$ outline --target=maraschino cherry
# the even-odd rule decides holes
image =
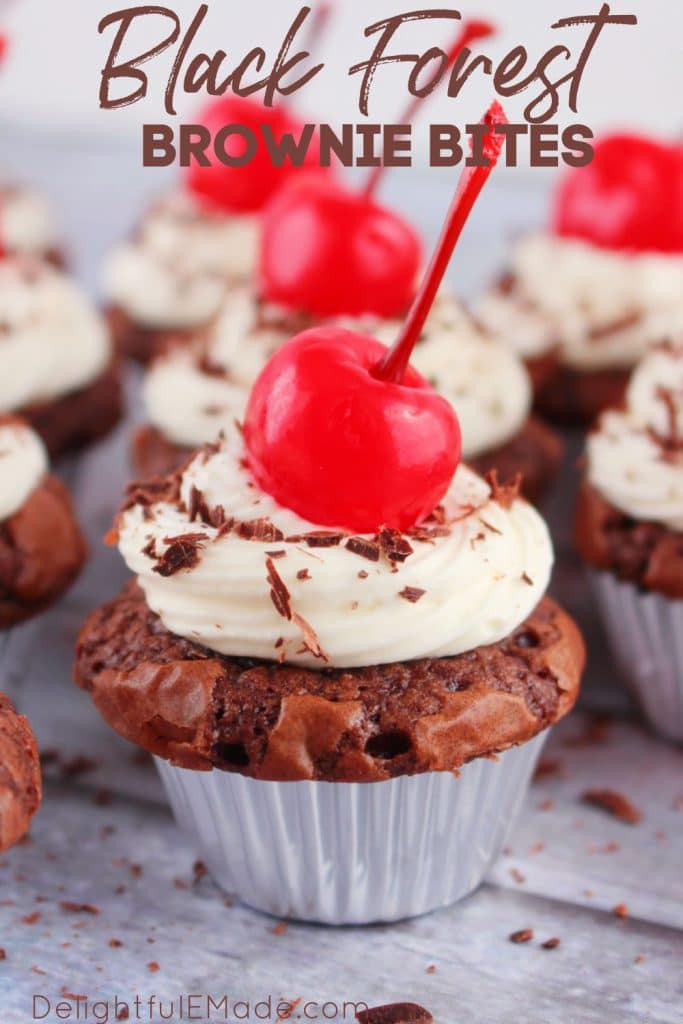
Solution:
[[[282,185],[300,171],[287,160],[280,168],[274,165],[266,148],[260,140],[256,154],[249,163],[239,167],[229,167],[217,162],[208,167],[200,166],[198,162],[192,161],[186,175],[186,186],[208,207],[229,213],[256,213],[261,211]],[[239,124],[250,130],[261,140],[261,125],[268,124],[278,142],[287,132],[298,138],[304,126],[282,104],[269,109],[253,100],[231,96],[210,102],[198,113],[198,119],[213,135],[227,125]],[[232,135],[225,148],[232,157],[242,156],[246,151],[247,143],[242,136]],[[304,166],[310,170],[315,167],[319,173],[313,146],[308,149]]]
[[[665,144],[649,138],[623,134],[602,137],[596,145],[594,159],[588,166],[569,171],[558,190],[555,207],[554,228],[559,236],[583,240],[606,249],[622,251],[676,253],[683,252],[683,145]]]
[[[418,234],[408,222],[376,201],[375,195],[385,167],[380,165],[372,171],[364,188],[359,193],[333,180],[308,180],[299,178],[280,191],[265,212],[258,277],[259,294],[267,301],[320,318],[369,314],[386,319],[404,316],[415,294],[415,287],[422,261],[422,248]],[[465,22],[449,53],[449,64],[453,64],[465,46],[492,33],[493,25],[483,21]],[[419,100],[410,103],[399,123],[410,124],[420,104]]]
[[[437,248],[401,333],[390,350],[368,335],[331,327],[314,328],[290,340],[271,358],[252,390],[243,427],[249,467],[260,487],[278,502],[314,524],[371,534],[383,526],[404,531],[419,523],[435,509],[448,490],[460,457],[460,428],[454,411],[409,364],[410,356],[421,333],[456,244],[472,208],[501,152],[503,136],[494,134],[495,126],[507,121],[501,106],[494,102],[484,119],[491,129],[484,147],[489,166],[465,169]]]
[[[255,158],[243,167],[228,167],[217,162],[208,167],[201,166],[195,161],[191,162],[186,175],[186,186],[209,208],[228,213],[259,213],[282,185],[296,175],[298,170],[288,160],[280,168],[274,165],[264,145],[260,142]],[[267,108],[256,100],[231,95],[210,101],[197,113],[198,121],[210,131],[212,136],[226,125],[241,125],[248,129],[260,140],[262,125],[269,125],[277,142],[287,133],[298,139],[304,124],[282,103]],[[333,4],[324,1],[317,6],[310,19],[306,47],[310,51],[314,50],[331,17]],[[241,157],[246,151],[246,140],[236,135],[230,139],[226,149],[231,157]],[[306,154],[303,168],[320,173],[321,169],[315,157],[315,147],[310,145]]]

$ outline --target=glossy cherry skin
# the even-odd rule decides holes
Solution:
[[[555,202],[554,227],[557,235],[583,240],[606,249],[623,251],[677,253],[683,252],[683,145],[667,145],[651,139],[629,135],[610,135],[596,143],[594,161],[585,167],[571,170],[561,183]]]
[[[374,534],[382,525],[404,531],[418,524],[440,504],[450,485],[460,458],[461,436],[455,411],[411,366],[401,384],[388,383],[373,376],[373,371],[388,349],[372,337],[337,328],[315,328],[292,338],[272,357],[253,388],[243,427],[250,468],[259,486],[281,505],[320,526]]]
[[[404,316],[413,299],[422,260],[422,243],[413,228],[395,213],[332,180],[302,176],[281,190],[267,208],[264,218],[258,281],[260,293],[266,300],[322,318],[368,314],[389,318]]]
[[[209,207],[231,213],[259,213],[279,188],[288,180],[299,173],[301,168],[293,167],[288,160],[281,168],[274,166],[261,135],[261,125],[268,124],[272,128],[275,139],[279,141],[285,133],[292,133],[297,140],[303,125],[281,105],[269,108],[249,99],[230,96],[210,101],[198,114],[197,121],[209,129],[213,136],[226,125],[239,124],[253,131],[259,142],[258,151],[249,163],[240,167],[227,167],[212,156],[212,167],[202,167],[193,159],[186,173],[186,187]],[[246,152],[247,144],[243,138],[232,135],[226,148],[231,156],[241,156]],[[304,168],[320,170],[314,139],[307,152]]]

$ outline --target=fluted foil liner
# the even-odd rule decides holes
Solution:
[[[475,889],[500,851],[520,809],[547,732],[522,746],[505,752],[497,760],[477,759],[463,768],[459,777],[449,773],[429,773],[377,783],[263,782],[220,771],[206,773],[177,768],[158,758],[157,764],[178,822],[193,842],[217,883],[248,905],[275,916],[336,925],[396,921],[450,905]]]
[[[667,738],[683,743],[683,600],[674,600],[655,593],[643,591],[634,584],[621,581],[611,573],[591,571],[590,578],[617,667],[639,701],[646,716],[655,730]]]

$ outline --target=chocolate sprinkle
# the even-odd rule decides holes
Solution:
[[[433,1018],[430,1012],[418,1004],[405,1002],[387,1005],[358,1011],[355,1016],[359,1024],[433,1024]]]
[[[180,571],[194,568],[199,562],[200,558],[199,554],[204,544],[208,539],[207,535],[203,533],[190,533],[177,537],[163,539],[169,545],[164,554],[160,556],[152,571],[165,578],[173,576]]]
[[[518,473],[511,480],[504,483],[499,482],[497,470],[493,469],[484,476],[491,489],[491,495],[492,499],[505,509],[510,509],[513,504],[520,496],[522,481],[522,476]]]
[[[278,613],[284,618],[291,621],[292,615],[289,592],[284,582],[277,571],[272,558],[266,557],[267,578],[270,585],[270,593],[271,599]]]
[[[380,555],[380,548],[378,544],[359,536],[349,538],[345,546],[348,550],[355,554],[374,562],[379,561]]]
[[[423,589],[411,587],[405,587],[399,594],[400,597],[415,605],[427,592]]]
[[[284,541],[284,534],[272,524],[270,520],[266,518],[256,520],[243,522],[238,523],[236,527],[239,537],[246,540],[252,540],[257,542],[274,543]]]
[[[584,792],[581,798],[584,803],[603,810],[624,823],[635,825],[642,821],[642,813],[622,794],[606,789],[595,789]]]
[[[406,538],[397,530],[384,527],[380,532],[377,538],[382,551],[391,562],[405,562],[414,550]]]

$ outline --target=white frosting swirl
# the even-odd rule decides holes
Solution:
[[[587,445],[588,478],[606,500],[623,512],[637,520],[660,523],[676,531],[683,531],[683,347],[662,346],[646,357],[633,375],[627,394],[626,410],[603,413],[596,431],[589,437]]]
[[[46,474],[48,470],[48,457],[44,444],[37,434],[26,424],[18,420],[0,420],[0,521],[4,521],[13,515],[23,506],[30,495]]]
[[[236,289],[226,299],[221,316],[207,342],[199,341],[194,348],[176,349],[160,357],[146,374],[144,394],[149,421],[173,442],[186,446],[197,446],[211,440],[232,421],[243,417],[250,389],[271,354],[292,334],[285,326],[264,326],[259,320],[254,300],[248,289]],[[424,338],[416,348],[412,364],[455,406],[462,428],[464,458],[472,458],[510,440],[517,434],[530,414],[531,388],[527,372],[518,356],[481,333],[452,297],[441,296],[427,325]],[[349,325],[365,329],[390,345],[400,328],[395,322],[357,321]]]
[[[683,332],[683,255],[633,254],[608,251],[586,243],[541,233],[522,238],[514,249],[511,264],[513,284],[509,293],[496,289],[485,296],[478,309],[480,319],[495,335],[525,358],[533,358],[557,347],[561,361],[567,366],[584,371],[626,368],[635,365],[651,345]]]
[[[50,207],[45,197],[29,188],[6,186],[0,188],[0,241],[7,252],[37,255],[44,254],[56,246],[57,238]]]
[[[111,254],[104,271],[104,288],[109,301],[120,307],[136,322],[147,327],[161,329],[187,329],[204,325],[217,313],[229,283],[248,279],[256,263],[260,229],[258,217],[243,215],[230,215],[202,210],[188,194],[171,196],[151,211],[143,221],[137,238],[120,246]]]
[[[47,264],[20,258],[10,258],[0,261],[0,412],[16,411],[36,402],[57,398],[84,387],[104,371],[111,356],[110,341],[105,323],[80,287],[68,277]]]
[[[213,454],[199,453],[183,474],[181,494],[187,508],[196,487],[210,508],[221,507],[239,522],[266,519],[288,539],[267,542],[243,539],[236,528],[221,536],[214,527],[190,520],[187,510],[162,501],[145,510],[137,505],[122,514],[119,524],[119,546],[128,566],[138,577],[148,603],[170,631],[226,655],[279,659],[313,668],[363,666],[417,658],[450,656],[504,639],[526,619],[546,591],[554,557],[545,522],[529,504],[518,498],[508,507],[492,498],[488,484],[464,466],[459,468],[443,505],[447,529],[426,540],[410,539],[413,553],[395,567],[383,554],[374,562],[347,549],[344,542],[332,547],[309,547],[300,535],[319,529],[257,490],[243,464],[243,443],[234,435]],[[153,570],[174,539],[190,533],[203,534],[197,564],[165,577]],[[291,620],[276,610],[267,573],[269,553],[275,552],[272,564],[289,593]],[[312,629],[327,660],[315,655],[302,641],[305,623]]]

